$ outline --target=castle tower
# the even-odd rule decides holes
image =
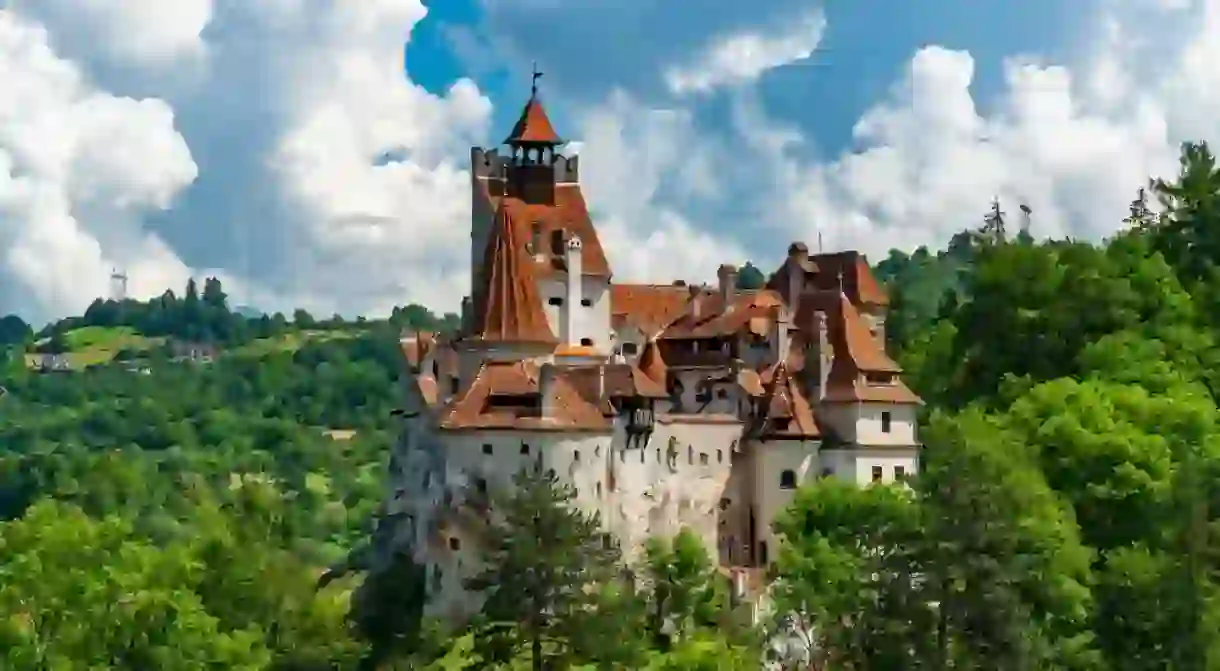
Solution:
[[[578,182],[578,157],[566,157],[558,153],[564,141],[555,130],[538,95],[537,80],[542,74],[535,69],[533,88],[514,126],[504,139],[502,148],[486,149],[475,147],[471,149],[472,209],[471,232],[471,316],[465,320],[463,333],[477,333],[478,291],[488,285],[487,248],[505,216],[515,228],[514,239],[519,241],[532,272],[552,334],[567,333],[571,342],[586,343],[607,355],[613,350],[609,301],[610,269]],[[579,239],[577,249],[569,250],[569,241]]]

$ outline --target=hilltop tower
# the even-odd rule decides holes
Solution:
[[[110,277],[110,284],[109,299],[120,303],[128,298],[128,277],[126,272],[117,268],[113,268]]]

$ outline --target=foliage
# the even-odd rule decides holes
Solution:
[[[614,616],[600,607],[601,588],[617,580],[619,550],[600,529],[600,521],[570,505],[575,493],[568,486],[560,484],[555,473],[535,468],[518,472],[510,491],[494,498],[492,506],[496,513],[482,539],[485,570],[467,581],[466,587],[486,595],[481,614],[484,624],[475,648],[483,659],[490,662],[505,662],[518,652],[527,650],[536,668],[590,658],[582,631],[599,626],[598,619]]]
[[[624,558],[551,473],[523,471],[511,493],[495,492],[484,534],[475,533],[482,569],[467,584],[485,595],[481,614],[468,626],[446,629],[424,617],[427,567],[401,555],[367,573],[397,402],[401,330],[452,328],[456,316],[435,317],[417,305],[396,309],[388,321],[319,319],[303,311],[252,318],[230,311],[218,280],[146,301],[97,302],[84,314],[34,332],[16,316],[0,319],[0,343],[7,355],[0,386],[0,666],[17,671],[64,668],[253,669],[756,669],[766,655],[802,669],[1198,670],[1220,668],[1220,253],[1220,169],[1206,144],[1187,144],[1176,178],[1155,180],[1133,200],[1122,232],[1101,244],[1009,236],[998,204],[979,231],[963,231],[941,252],[892,253],[876,270],[892,292],[886,332],[910,382],[929,403],[922,421],[922,472],[897,487],[822,480],[800,489],[775,527],[783,539],[770,570],[772,615],[759,629],[746,624],[697,535],[651,540],[639,562]],[[22,354],[58,351],[96,365],[62,375],[29,370]],[[211,363],[181,361],[173,348],[185,342],[218,346]],[[766,279],[748,263],[739,279],[753,287]]]

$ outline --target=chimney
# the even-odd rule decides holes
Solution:
[[[738,269],[734,266],[730,264],[723,264],[718,268],[717,275],[719,282],[719,290],[722,301],[727,305],[733,295],[735,294],[738,275]]]
[[[577,235],[573,234],[566,241],[564,258],[567,271],[565,282],[566,293],[561,311],[561,340],[568,345],[577,345],[580,341],[580,336],[578,332],[578,317],[580,313],[580,302],[582,298],[582,242]]]
[[[781,306],[777,315],[776,324],[776,349],[777,361],[786,361],[788,357],[790,345],[790,330],[792,322],[792,311],[786,307]]]
[[[802,294],[805,288],[806,270],[808,264],[809,254],[807,245],[799,240],[790,244],[788,251],[788,298],[790,307],[793,313],[797,312]]]
[[[825,398],[832,359],[829,342],[826,311],[818,311],[815,316],[818,342],[819,382],[818,400],[821,401]]]
[[[688,286],[688,292],[691,304],[690,311],[692,316],[697,320],[700,316],[701,303],[700,299],[700,295],[702,292],[702,287],[693,284]]]
[[[555,381],[557,374],[557,366],[551,362],[544,362],[539,369],[539,378],[540,414],[543,419],[555,418],[557,406],[555,396]]]
[[[474,329],[473,300],[471,296],[463,296],[461,303],[461,324],[463,333],[469,333]]]

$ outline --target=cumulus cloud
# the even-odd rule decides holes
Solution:
[[[694,218],[704,235],[688,239],[709,249],[733,250],[738,244],[766,263],[778,260],[788,240],[824,241],[827,249],[860,249],[876,258],[891,249],[944,244],[956,231],[979,224],[992,196],[998,196],[1012,216],[1023,203],[1034,209],[1034,234],[1099,239],[1116,230],[1134,193],[1152,175],[1174,174],[1179,143],[1191,139],[1220,140],[1220,75],[1210,64],[1220,59],[1220,1],[1166,4],[1138,1],[1112,4],[1095,22],[1095,32],[1080,38],[1090,47],[1065,64],[1050,64],[1031,57],[1012,57],[1005,62],[1002,94],[983,105],[973,96],[977,65],[971,53],[930,45],[917,51],[887,97],[865,112],[852,129],[852,147],[835,156],[819,156],[801,125],[771,117],[748,87],[733,93],[732,132],[717,134],[713,128],[664,133],[618,151],[627,156],[642,151],[658,159],[653,172],[680,175],[691,159],[685,151],[666,150],[666,144],[700,148],[700,163],[717,175],[717,189],[706,198],[693,200],[679,188],[625,191],[611,202],[623,212],[648,204],[638,217],[665,226],[667,207]],[[612,99],[590,116],[600,128],[609,123],[598,114],[618,114],[627,119],[648,114],[649,105],[690,121],[694,103],[636,101],[637,110]],[[584,153],[598,154],[599,135],[591,134]],[[631,144],[631,139],[615,137],[608,141]],[[1175,34],[1173,42],[1156,37]]]
[[[183,284],[187,274],[218,273],[236,300],[276,309],[302,306],[318,312],[377,313],[410,300],[451,311],[467,288],[469,200],[468,146],[499,139],[490,101],[471,80],[460,80],[439,96],[415,85],[403,73],[404,46],[426,13],[420,0],[131,0],[117,10],[102,0],[38,0],[0,11],[0,70],[7,87],[0,106],[0,266],[7,308],[69,313],[102,292],[112,264],[127,267],[137,296]],[[640,49],[637,28],[664,21],[656,2],[558,3],[547,1],[486,4],[482,31],[449,31],[484,62],[515,62],[528,52],[547,69],[547,98],[564,105],[575,125],[561,133],[576,139],[588,198],[619,278],[710,280],[721,261],[776,261],[793,238],[880,255],[890,248],[942,244],[958,229],[977,224],[992,195],[1033,207],[1037,234],[1099,237],[1115,229],[1128,201],[1147,176],[1174,171],[1178,141],[1220,135],[1220,0],[1130,0],[1112,3],[1080,50],[1060,65],[1016,57],[1006,63],[1002,95],[982,102],[973,96],[976,62],[970,53],[931,45],[913,54],[899,82],[855,123],[851,148],[836,155],[819,154],[804,118],[782,117],[766,104],[765,74],[809,57],[829,26],[806,0],[724,3],[725,11],[696,12],[656,43]]]
[[[825,17],[821,11],[814,11],[773,31],[765,31],[756,28],[733,33],[716,38],[695,54],[689,63],[673,66],[666,71],[665,80],[671,92],[680,95],[691,93],[704,93],[723,86],[753,82],[766,71],[809,58],[818,46],[825,26]]]
[[[2,296],[15,308],[31,312],[47,306],[79,310],[103,292],[112,264],[140,263],[149,269],[141,281],[184,281],[187,273],[175,254],[157,237],[143,232],[138,223],[145,213],[169,207],[176,195],[196,178],[196,168],[184,139],[175,131],[173,111],[162,100],[118,98],[92,88],[73,64],[57,57],[48,44],[46,31],[8,11],[0,11],[0,77],[5,83],[5,95],[0,98],[0,241],[6,249],[0,269],[5,281]],[[137,289],[156,290],[150,285],[137,283]]]
[[[302,307],[322,312],[386,313],[393,305],[415,300],[451,310],[464,290],[469,191],[465,162],[469,145],[485,138],[491,104],[470,80],[461,80],[440,97],[408,81],[404,69],[404,45],[426,12],[419,0],[382,0],[301,2],[297,0],[190,0],[184,3],[132,2],[116,13],[96,0],[51,0],[24,10],[49,28],[53,46],[74,58],[97,84],[121,94],[156,89],[177,112],[177,123],[201,167],[199,179],[171,211],[143,222],[198,273],[215,273],[228,283],[235,300],[275,309]],[[152,269],[143,263],[128,270],[138,288]],[[190,75],[167,82],[166,72]],[[171,3],[172,15],[160,16]]]
[[[1176,16],[1178,44],[1157,40],[1137,49],[1138,40],[1120,39],[1125,32],[1148,27],[1132,20],[1140,13],[1112,13],[1102,18],[1095,50],[1075,66],[1050,65],[1027,59],[1011,59],[1005,66],[1005,93],[985,114],[971,95],[975,64],[969,53],[936,47],[923,48],[912,58],[905,77],[888,99],[867,112],[854,127],[855,148],[828,162],[788,165],[780,185],[792,195],[786,202],[797,234],[822,231],[839,247],[860,247],[877,254],[890,247],[909,248],[918,244],[941,244],[958,229],[976,224],[991,195],[999,195],[1013,213],[1021,202],[1034,209],[1034,234],[1099,239],[1116,230],[1134,193],[1152,175],[1173,175],[1180,141],[1220,138],[1220,100],[1215,93],[1220,77],[1201,63],[1220,48],[1219,2],[1208,0],[1193,5],[1188,16]]]

